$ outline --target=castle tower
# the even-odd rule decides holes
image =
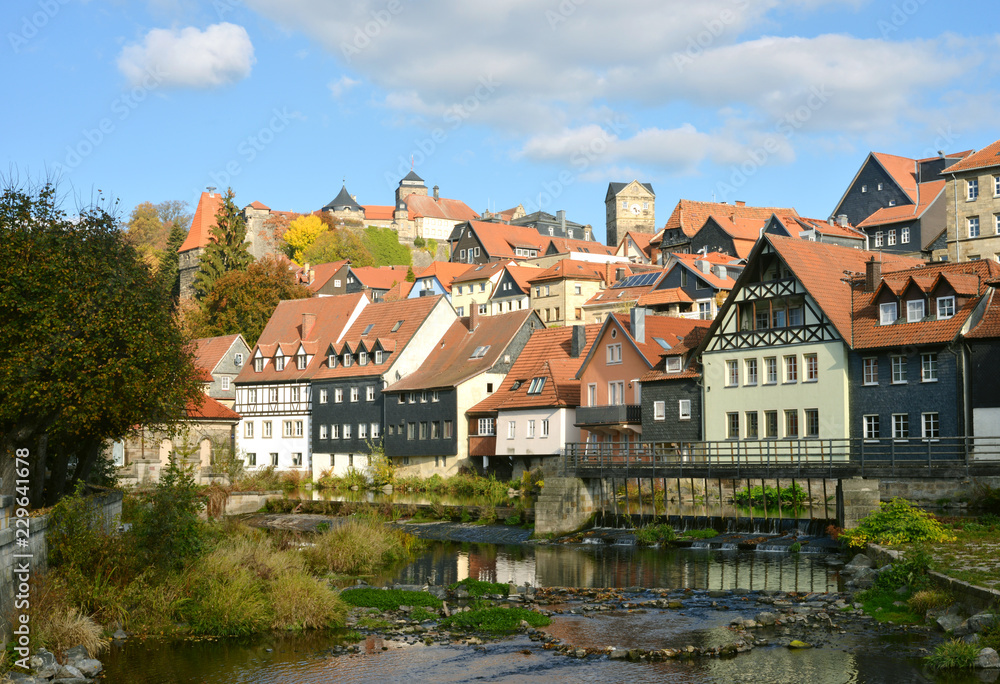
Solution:
[[[610,183],[606,196],[606,244],[615,248],[628,231],[652,234],[656,232],[655,221],[655,192],[650,184],[634,180],[629,183]]]

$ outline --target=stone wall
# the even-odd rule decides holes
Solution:
[[[974,482],[972,478],[960,479],[938,479],[926,478],[900,479],[885,478],[880,481],[879,487],[881,500],[887,501],[894,497],[901,497],[921,506],[929,506],[940,505],[946,500],[952,503],[968,500],[974,490]],[[994,487],[1000,487],[1000,477],[980,477],[975,479],[976,482]]]

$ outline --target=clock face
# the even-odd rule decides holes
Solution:
[[[640,206],[637,204],[633,204],[631,207],[631,212],[635,215],[639,215],[641,211]]]

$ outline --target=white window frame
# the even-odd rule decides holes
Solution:
[[[875,236],[874,243],[874,247],[878,248],[883,247],[884,235],[883,231],[876,231]]]
[[[358,423],[358,430],[357,434],[359,439],[368,439],[367,432],[367,427],[368,427],[367,423]]]
[[[358,402],[359,398],[359,388],[353,385],[350,389],[350,402],[354,403]]]
[[[680,399],[678,402],[678,420],[687,421],[691,419],[691,399]]]
[[[818,354],[814,353],[803,354],[804,377],[802,382],[818,382],[819,369],[818,358]]]
[[[896,229],[889,229],[887,237],[887,245],[892,246],[896,244]]]
[[[285,356],[276,356],[274,362],[275,360],[275,371],[283,371],[285,366]]]
[[[527,431],[526,438],[530,439],[534,439],[535,435],[535,420],[530,418],[527,422]]]
[[[343,439],[347,440],[351,438],[351,424],[343,424],[342,431]]]
[[[319,403],[324,404],[328,403],[328,389],[320,389],[319,394]]]
[[[891,365],[891,384],[907,384],[907,357],[904,355],[890,355]]]
[[[606,365],[617,365],[622,363],[622,343],[614,343],[606,345]]]
[[[878,357],[865,357],[863,360],[863,385],[868,386],[878,386]]]
[[[740,416],[739,412],[726,412],[726,431],[727,439],[732,440],[740,439]]]
[[[514,439],[516,434],[516,422],[513,420],[508,420],[507,425],[507,439]]]
[[[909,413],[893,413],[891,417],[892,439],[896,441],[904,441],[909,439]]]
[[[251,419],[251,421],[246,421],[244,425],[244,438],[252,439],[254,436],[254,423]]]
[[[865,441],[877,441],[880,437],[880,418],[878,414],[870,414],[862,416],[863,422],[863,427],[862,436]]]
[[[969,179],[966,181],[967,187],[967,201],[974,201],[978,199],[979,193],[979,188],[978,179]]]
[[[764,385],[773,385],[777,384],[778,380],[777,357],[765,357],[764,359],[765,365]]]
[[[331,439],[340,439],[340,424],[333,424],[330,426],[331,434]]]
[[[665,401],[659,400],[653,402],[653,421],[665,421]]]
[[[798,355],[796,354],[784,356],[785,384],[793,384],[798,382],[799,375],[798,370]]]
[[[624,381],[620,380],[616,381],[608,381],[608,405],[625,405],[625,400],[624,392],[625,386]]]
[[[370,434],[372,440],[380,438],[380,424],[377,422],[372,422],[370,425]]]
[[[221,386],[221,390],[226,391],[230,390],[230,383],[231,379],[227,376],[222,376],[220,382]]]
[[[925,314],[925,303],[923,299],[914,299],[910,300],[907,300],[907,322],[918,322],[924,318]]]
[[[319,440],[328,440],[328,426],[324,424],[319,426]]]
[[[541,438],[548,438],[550,435],[550,420],[547,418],[541,420]]]
[[[910,240],[910,231],[909,227],[902,227],[900,230],[900,244],[908,244]]]
[[[949,319],[955,315],[955,296],[946,296],[944,297],[938,297],[936,301],[937,307],[937,319]],[[947,315],[942,315],[943,310]]]
[[[334,403],[343,403],[343,388],[334,388]]]
[[[979,237],[981,233],[980,229],[980,225],[979,216],[973,217],[967,217],[968,238],[974,238]]]
[[[921,438],[925,441],[929,441],[934,442],[939,441],[940,435],[940,417],[938,412],[926,412],[921,414]]]
[[[478,430],[477,434],[480,436],[495,436],[495,420],[492,418],[480,418],[478,422]]]
[[[925,353],[921,355],[921,382],[925,383],[938,382],[938,355],[935,353]]]
[[[366,401],[375,401],[375,386],[370,385],[366,387]]]
[[[726,387],[739,387],[739,361],[734,359],[726,360]]]
[[[879,305],[879,325],[888,325],[893,324],[898,317],[898,306],[896,302],[884,302]]]
[[[756,386],[758,383],[758,363],[756,358],[749,358],[744,360],[745,372],[745,385],[750,386]]]
[[[268,420],[262,422],[262,437],[266,439],[272,438],[273,432],[272,421]]]

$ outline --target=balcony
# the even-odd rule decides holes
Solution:
[[[623,404],[619,405],[577,407],[576,416],[578,426],[601,425],[641,424],[641,404]]]

